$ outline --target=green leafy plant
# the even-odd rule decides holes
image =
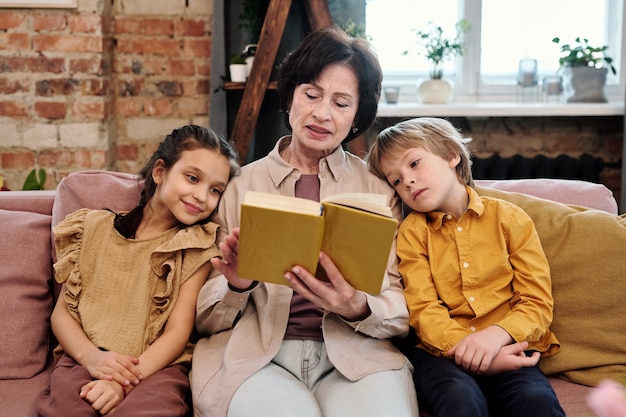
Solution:
[[[415,30],[418,40],[418,45],[424,50],[421,54],[425,56],[432,66],[430,73],[431,79],[441,79],[443,75],[443,69],[442,67],[444,62],[457,56],[462,56],[464,52],[464,36],[471,28],[471,24],[466,20],[463,19],[455,24],[455,33],[454,37],[449,37],[445,35],[442,27],[434,25],[432,21],[429,24],[429,29],[425,31],[421,30]],[[406,50],[404,54],[409,53]]]
[[[597,68],[608,67],[614,75],[617,73],[616,69],[613,64],[613,58],[606,56],[605,52],[608,48],[607,45],[596,47],[590,45],[588,39],[577,37],[575,40],[576,44],[573,46],[569,44],[565,44],[561,45],[561,41],[559,37],[554,37],[551,42],[560,45],[561,53],[559,60],[560,67],[580,67],[584,66]]]
[[[22,190],[43,190],[46,181],[47,175],[44,169],[40,168],[39,170],[33,169],[28,175],[23,185]]]
[[[236,55],[232,55],[230,60],[230,64],[245,64],[246,62],[246,57],[242,54],[234,54]]]

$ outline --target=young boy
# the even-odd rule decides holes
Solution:
[[[523,210],[505,201],[479,196],[473,188],[470,154],[467,145],[472,139],[465,138],[446,120],[435,118],[418,118],[399,123],[380,132],[367,157],[370,171],[389,182],[412,212],[404,220],[398,232],[397,249],[411,324],[420,339],[410,356],[415,368],[414,379],[420,404],[436,417],[481,416],[565,416],[551,385],[538,366],[539,355],[552,355],[559,349],[558,341],[549,328],[554,313],[549,266],[532,221]]]

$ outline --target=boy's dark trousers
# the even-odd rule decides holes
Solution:
[[[414,366],[414,380],[420,407],[429,410],[436,417],[566,417],[549,382],[538,366],[523,368],[493,376],[471,375],[455,364],[452,358],[434,356],[422,349],[416,347],[408,356]]]

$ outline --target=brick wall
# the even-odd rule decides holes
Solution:
[[[170,0],[161,2],[150,0],[79,0],[76,9],[0,9],[0,121],[3,127],[0,137],[0,172],[5,178],[5,185],[12,189],[20,189],[28,173],[35,167],[45,168],[48,175],[46,189],[54,189],[61,178],[71,171],[86,169],[108,169],[136,173],[163,136],[173,128],[188,123],[208,125],[208,109],[212,0]]]

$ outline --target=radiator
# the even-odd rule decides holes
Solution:
[[[512,179],[535,178],[559,178],[584,180],[598,183],[600,173],[605,165],[602,159],[586,154],[576,158],[562,154],[554,158],[550,158],[544,155],[540,155],[530,158],[519,155],[505,158],[496,153],[487,158],[473,158],[472,172],[474,179]]]

